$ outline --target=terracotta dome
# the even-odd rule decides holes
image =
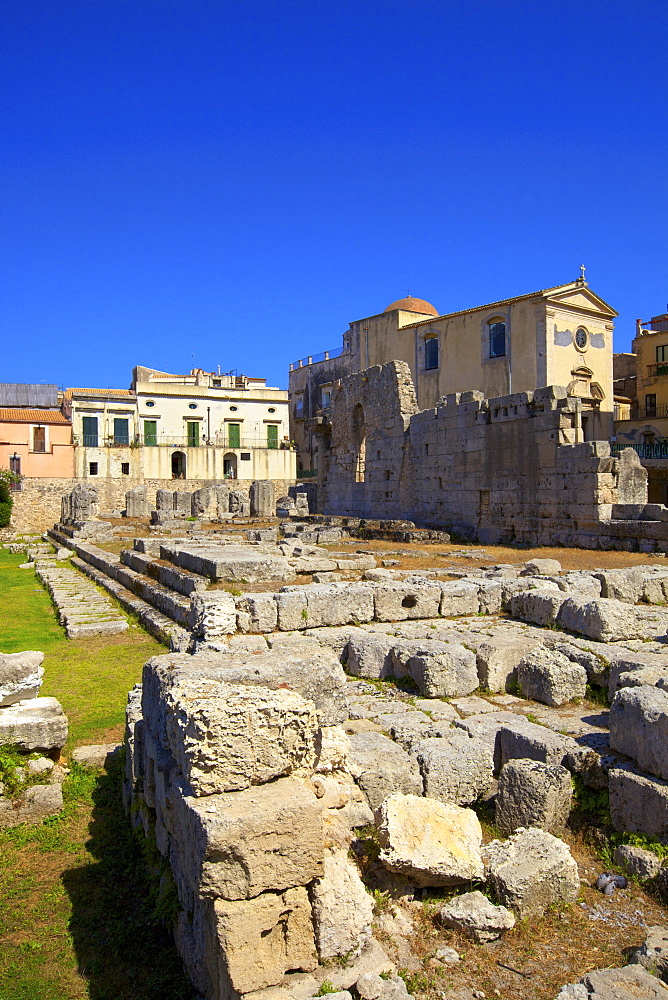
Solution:
[[[434,316],[438,316],[439,314],[436,308],[431,304],[425,300],[408,296],[390,304],[383,312],[388,312],[396,310],[404,310]]]

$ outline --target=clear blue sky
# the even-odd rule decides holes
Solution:
[[[338,345],[349,321],[378,312],[409,289],[445,313],[572,280],[584,262],[591,287],[618,310],[616,350],[629,350],[635,318],[664,312],[668,298],[668,94],[666,63],[668,4],[664,1],[558,3],[553,0],[401,0],[7,0],[1,5],[0,308],[3,347],[0,382],[45,381],[64,385],[127,386],[136,362],[181,374],[193,366],[267,376],[271,384],[286,386],[288,361]]]

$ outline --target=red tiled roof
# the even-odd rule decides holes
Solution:
[[[24,408],[0,408],[0,421],[27,422],[41,424],[64,424],[69,425],[69,422],[63,413],[59,410],[30,409]]]
[[[126,398],[130,397],[134,398],[134,394],[130,390],[122,389],[81,388],[77,387],[75,388],[67,388],[64,393],[64,397],[68,399],[72,398],[74,394],[80,394],[104,397],[119,397]]]

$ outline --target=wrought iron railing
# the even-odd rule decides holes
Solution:
[[[633,443],[625,444],[618,442],[611,442],[611,453],[613,457],[618,457],[623,450],[627,448],[632,448],[638,455],[640,459],[668,459],[668,441],[660,441],[652,444],[638,443]]]
[[[195,439],[187,436],[178,436],[139,434],[132,438],[123,439],[113,438],[106,439],[98,436],[81,434],[74,436],[74,445],[88,447],[132,448],[148,447],[186,448],[212,446],[225,448],[231,450],[265,449],[274,450],[295,450],[295,445],[287,441],[264,438],[234,438],[220,434],[212,434],[210,439],[204,434]]]
[[[644,420],[647,419],[668,417],[668,405],[664,404],[638,403],[632,403],[628,408],[628,416],[623,416],[616,419]],[[619,404],[619,408],[623,410],[624,404]]]
[[[648,377],[659,377],[668,375],[668,362],[661,362],[653,364],[647,366],[648,370]]]

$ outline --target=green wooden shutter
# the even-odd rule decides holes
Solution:
[[[143,425],[144,433],[144,445],[149,446],[157,446],[157,421],[153,420],[145,420]]]
[[[189,421],[187,424],[187,443],[189,447],[195,447],[199,446],[199,423],[195,421]]]
[[[114,418],[113,424],[114,430],[114,444],[119,445],[129,445],[129,420],[126,418]]]
[[[228,430],[228,446],[231,448],[240,448],[240,424],[232,423],[227,424]]]
[[[98,417],[82,417],[83,437],[83,445],[90,447],[98,447]]]
[[[267,447],[269,448],[278,449],[278,425],[267,424]]]

